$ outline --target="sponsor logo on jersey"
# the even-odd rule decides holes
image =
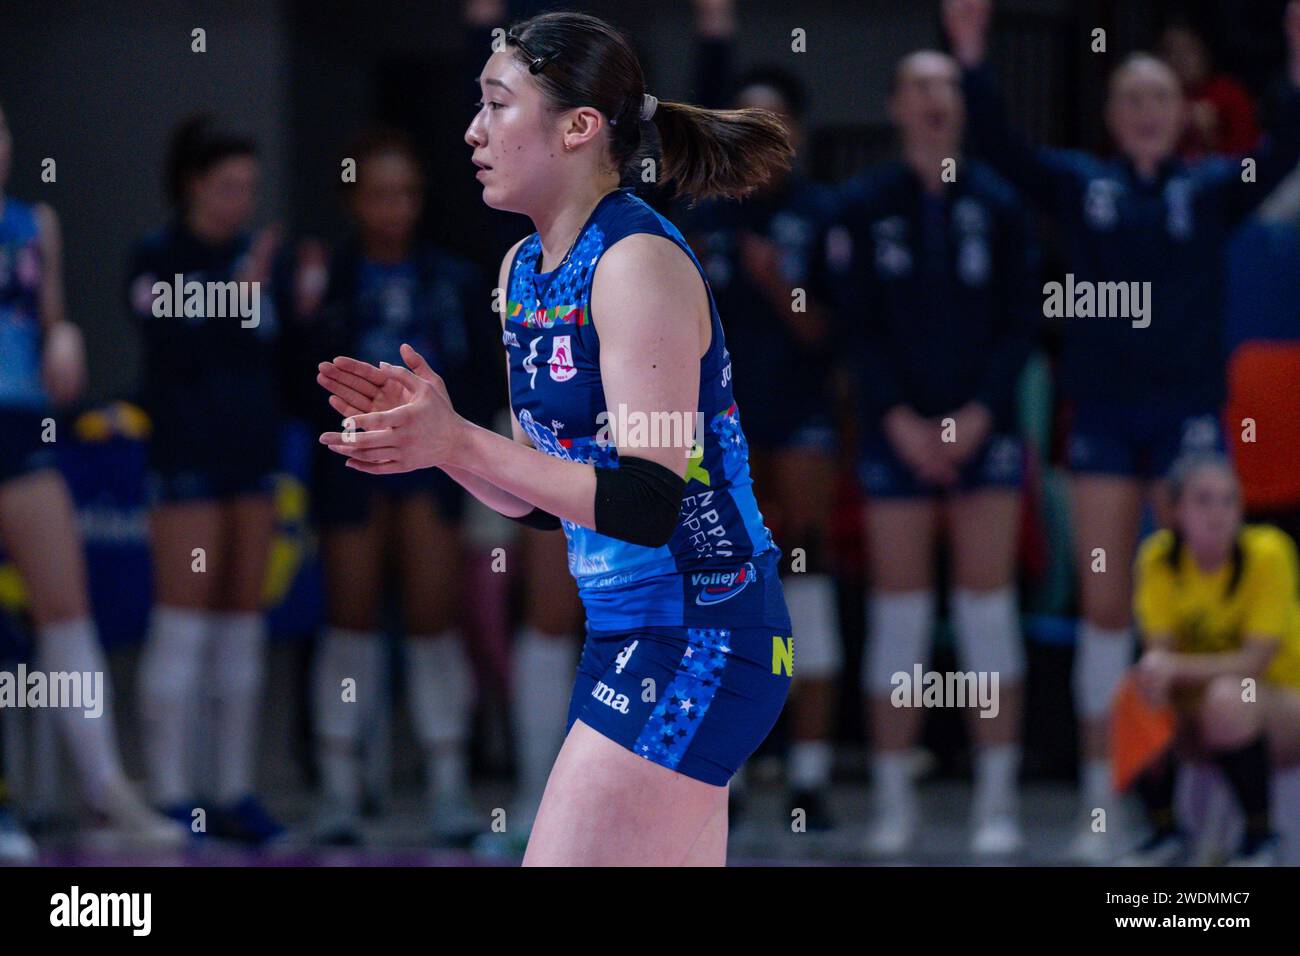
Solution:
[[[629,698],[624,694],[618,693],[603,682],[597,682],[591,693],[593,697],[603,704],[625,715],[629,713]]]
[[[567,381],[576,375],[576,368],[573,363],[573,358],[570,335],[556,335],[552,342],[552,354],[549,360],[550,376],[555,382],[562,382]]]
[[[504,345],[517,348],[521,347],[517,335],[513,330],[505,329],[503,332],[502,340]]]
[[[756,570],[751,562],[746,562],[741,568],[729,571],[721,571],[693,573],[690,578],[691,586],[701,588],[696,596],[696,604],[701,605],[714,605],[731,599],[743,590],[757,575]]]
[[[535,382],[537,371],[534,361],[538,357],[537,347],[538,343],[542,340],[543,336],[537,336],[530,341],[528,355],[523,359],[522,366],[524,370],[529,373],[529,382],[530,388],[535,388]]]
[[[621,674],[626,666],[639,643],[639,640],[634,640],[631,644],[623,648],[616,659],[615,672]]]

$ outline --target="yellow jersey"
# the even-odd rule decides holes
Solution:
[[[1300,689],[1300,567],[1295,543],[1283,531],[1267,525],[1247,525],[1239,537],[1242,562],[1239,580],[1229,595],[1231,562],[1211,573],[1203,573],[1185,547],[1175,568],[1170,559],[1175,537],[1169,529],[1156,532],[1141,544],[1136,562],[1135,617],[1143,635],[1172,634],[1175,651],[1194,654],[1230,652],[1240,650],[1245,639],[1275,639],[1281,642],[1265,673],[1265,681]]]

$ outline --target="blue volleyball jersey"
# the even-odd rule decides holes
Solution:
[[[767,626],[786,630],[790,627],[776,570],[780,554],[761,516],[752,491],[747,444],[731,389],[731,365],[717,308],[710,291],[711,342],[700,363],[699,413],[704,441],[691,449],[678,525],[667,545],[655,548],[631,544],[564,520],[569,567],[577,581],[591,630],[623,630],[640,626],[703,626],[723,620],[731,626]],[[513,413],[534,446],[552,456],[607,467],[618,467],[617,432],[636,423],[610,421],[600,373],[599,340],[591,311],[592,281],[602,253],[624,237],[645,233],[670,239],[690,257],[708,289],[704,271],[676,227],[626,188],[603,196],[576,239],[570,255],[551,273],[537,272],[542,246],[536,232],[521,243],[510,266],[503,337],[507,350]]]
[[[42,334],[40,307],[41,257],[38,241],[38,228],[32,205],[6,197],[0,217],[0,406],[16,408],[42,408],[48,403],[42,380],[41,355]]]

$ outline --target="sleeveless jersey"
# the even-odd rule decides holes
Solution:
[[[0,406],[15,408],[43,408],[47,402],[41,375],[42,333],[40,311],[41,256],[38,241],[38,228],[32,206],[6,197],[0,219]]]
[[[569,568],[578,583],[590,630],[609,631],[645,626],[767,626],[788,630],[789,622],[776,572],[780,553],[763,521],[752,491],[747,444],[732,393],[731,365],[718,312],[710,290],[711,342],[700,363],[698,422],[641,422],[644,437],[658,433],[676,445],[680,434],[696,435],[686,469],[686,486],[676,529],[667,545],[655,548],[628,543],[565,520]],[[542,242],[535,232],[521,244],[510,267],[503,338],[508,353],[512,409],[533,446],[553,456],[609,468],[618,466],[617,439],[636,430],[635,414],[606,409],[600,366],[600,343],[591,309],[592,283],[601,255],[622,238],[642,232],[670,239],[690,257],[708,290],[704,270],[676,228],[627,188],[606,194],[592,212],[565,261],[552,272],[538,273]]]

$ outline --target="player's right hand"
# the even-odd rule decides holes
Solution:
[[[944,0],[942,7],[942,18],[954,55],[963,67],[968,68],[976,66],[983,61],[986,49],[988,27],[991,16],[991,3],[987,0]]]

